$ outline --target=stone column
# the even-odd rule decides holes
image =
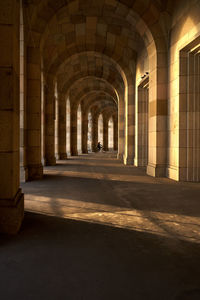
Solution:
[[[118,147],[118,121],[117,116],[115,117],[113,117],[113,124],[114,122],[113,126],[114,124],[113,129],[113,139],[114,151],[117,151]]]
[[[167,61],[167,54],[164,45],[162,50],[160,50],[160,53],[155,50],[150,50],[154,48],[150,44],[148,49],[150,59],[149,62],[149,70],[150,68],[149,77],[149,128],[148,137],[149,141],[147,174],[152,176],[159,177],[166,177],[167,152],[167,146],[168,132],[167,127],[168,105],[167,90],[168,84]],[[159,37],[159,41],[161,40]]]
[[[28,180],[40,179],[43,175],[43,167],[41,161],[41,76],[40,53],[40,49],[36,47],[28,47],[27,50],[27,100],[28,98],[27,105],[27,156]]]
[[[92,113],[92,151],[95,152],[97,151],[98,135],[98,115],[97,115],[94,113]]]
[[[58,155],[59,159],[64,160],[68,159],[67,158],[66,147],[66,102],[65,95],[59,93],[58,96],[58,103],[59,107],[58,120],[59,124],[58,133]]]
[[[125,145],[124,160],[124,164],[133,164],[134,160],[135,150],[135,98],[134,93],[135,89],[134,85],[129,84],[126,91],[125,112]]]
[[[19,54],[19,1],[14,0],[9,2],[9,10],[5,1],[0,1],[0,47],[1,51],[0,62],[0,78],[1,82],[0,95],[0,172],[0,178],[1,182],[0,187],[0,232],[14,234],[19,230],[23,219],[24,207],[24,198],[20,188],[19,187],[19,131]]]
[[[118,143],[118,156],[117,154],[118,159],[122,160],[123,159],[125,143],[124,135],[125,133],[125,119],[124,115],[125,111],[125,105],[124,100],[120,99],[119,101],[118,112],[118,120],[119,124],[118,129],[118,138],[119,136]]]
[[[88,145],[87,147],[88,139],[88,111],[83,108],[82,109],[82,153],[88,153]]]
[[[78,155],[77,146],[77,106],[71,106],[71,117],[70,132],[71,130],[70,138],[71,154],[71,156],[76,156]]]
[[[26,92],[26,81],[25,79],[27,75],[26,72],[25,64],[26,58],[26,51],[24,35],[24,19],[22,7],[22,0],[20,2],[20,181],[25,183],[28,179],[28,174],[27,163],[26,154],[27,136],[26,129],[27,131],[26,118],[26,99],[27,101]]]
[[[109,119],[108,118],[104,113],[103,118],[103,147],[104,151],[108,151],[109,150],[108,147],[108,123]]]
[[[55,87],[53,79],[54,78],[49,76],[44,79],[46,79],[44,92],[45,104],[45,150],[44,157],[45,165],[47,166],[51,166],[56,164],[55,149]]]
[[[139,166],[147,166],[148,162],[148,105],[149,101],[148,96],[149,96],[148,85],[149,79],[147,78],[138,86],[137,91],[137,116],[136,137],[136,147],[135,160],[134,165]]]

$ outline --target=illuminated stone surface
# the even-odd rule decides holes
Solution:
[[[47,266],[50,254],[48,238],[52,228],[54,234],[50,243],[56,248],[56,229],[63,225],[64,238],[58,239],[61,246],[64,242],[70,257],[70,246],[77,241],[78,249],[89,249],[83,238],[90,239],[89,254],[93,251],[91,247],[93,239],[98,247],[98,236],[102,244],[90,261],[97,264],[97,273],[102,258],[103,264],[96,291],[92,280],[85,285],[92,288],[91,294],[85,290],[85,294],[75,294],[75,299],[160,299],[191,299],[199,298],[199,260],[196,256],[199,252],[200,108],[200,0],[31,0],[0,0],[0,198],[0,233],[15,234],[19,232],[24,216],[24,198],[26,210],[34,211],[43,215],[26,214],[22,233],[6,241],[16,242],[16,259],[13,263],[6,254],[13,249],[7,248],[3,255],[1,274],[8,274],[9,282],[0,281],[3,288],[11,287],[9,296],[1,299],[22,298],[17,294],[18,280],[28,279],[26,265],[18,270],[23,254],[25,263],[32,254],[26,252],[27,243],[34,240],[42,227],[35,223],[46,224],[42,236],[47,244],[41,244],[47,254]],[[79,271],[72,270],[72,274],[78,273],[80,280],[68,282],[69,290],[78,290],[80,282],[87,277],[87,264]],[[25,298],[50,299],[42,294],[36,295],[37,288],[28,290]],[[76,236],[80,225],[91,230],[91,235]],[[64,262],[64,268],[70,271],[67,261],[57,253],[53,255]],[[106,157],[110,146],[115,152],[117,159]],[[61,283],[58,272],[57,283],[50,280],[48,286],[54,287]],[[84,250],[79,252],[75,246],[78,266]],[[103,144],[103,151],[96,153],[98,140]],[[61,294],[60,299],[73,299],[72,294]],[[100,227],[108,233],[109,238],[104,240]],[[110,247],[105,246],[114,232],[113,240]],[[108,282],[112,277],[114,282],[109,291]],[[71,238],[74,224],[76,238]],[[94,279],[92,266],[89,279]],[[30,282],[38,278],[34,272]],[[114,253],[113,262],[109,265],[109,260]],[[100,230],[100,235],[95,236],[95,230]],[[54,216],[45,218],[45,213]],[[16,272],[11,276],[13,266]],[[5,273],[6,265],[11,266]],[[48,274],[53,274],[53,266]],[[34,259],[29,261],[34,266]],[[120,274],[119,280],[115,274]]]

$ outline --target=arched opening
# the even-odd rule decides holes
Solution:
[[[98,120],[98,142],[100,142],[103,146],[103,118],[102,114],[100,114]]]
[[[88,152],[92,152],[92,115],[90,111],[88,114],[88,142],[87,144],[88,148]]]
[[[109,151],[112,151],[114,147],[114,127],[113,118],[112,116],[109,120],[108,125],[108,145]]]
[[[69,98],[67,98],[66,105],[66,149],[67,155],[70,155],[71,151],[70,153],[70,103]]]
[[[82,152],[81,146],[82,140],[81,141],[82,135],[82,131],[81,133],[82,127],[82,118],[81,109],[81,105],[79,104],[77,112],[77,150],[78,154],[81,154]]]

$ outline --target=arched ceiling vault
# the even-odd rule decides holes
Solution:
[[[102,111],[111,110],[114,112],[118,111],[116,109],[116,108],[115,104],[105,100],[104,102],[100,102],[100,101],[96,103],[93,104],[90,108],[90,109],[92,113],[93,114],[97,115],[101,114]]]
[[[106,93],[105,91],[93,90],[92,90],[85,93],[82,93],[80,98],[80,102],[73,102],[72,101],[71,106],[73,109],[77,109],[78,105],[81,104],[83,110],[89,109],[90,105],[98,99],[99,103],[101,101],[107,100],[113,103],[116,107],[117,110],[117,106],[116,99],[112,97],[109,93]]]
[[[76,92],[76,96],[69,96],[79,102],[80,97],[86,97],[89,90],[90,83],[86,88],[83,83],[85,77],[92,77],[91,81],[95,87],[96,82],[96,78],[101,79],[108,83],[113,87],[113,91],[108,94],[117,94],[121,99],[127,85],[132,85],[134,80],[137,55],[142,48],[152,45],[160,51],[165,51],[166,46],[164,42],[161,43],[161,37],[165,36],[167,32],[163,19],[168,18],[169,12],[167,2],[163,8],[163,1],[155,0],[97,0],[93,1],[89,0],[33,0],[26,3],[24,7],[25,13],[25,19],[28,29],[28,34],[27,38],[29,47],[38,47],[42,56],[43,66],[44,73],[48,73],[57,78],[58,88],[61,92],[69,95],[73,93],[73,87],[78,86],[78,82],[82,79],[83,88]],[[98,89],[103,92],[108,92],[109,88],[106,84],[102,85],[98,84]]]
[[[116,111],[115,107],[108,103],[106,104],[101,105],[97,106],[94,106],[93,113],[94,115],[95,113],[96,117],[99,117],[100,114],[104,115],[105,113],[108,116],[110,116],[116,113]]]
[[[113,98],[108,95],[100,95],[96,94],[98,95],[93,95],[93,98],[91,94],[91,96],[85,104],[83,108],[83,112],[87,113],[91,110],[92,106],[97,105],[97,104],[100,105],[106,102],[107,103],[109,103],[115,107],[117,111],[117,107],[116,103]]]
[[[106,81],[110,83],[115,89],[121,97],[124,93],[124,83],[123,79],[115,65],[108,59],[104,56],[96,53],[81,53],[83,54],[73,56],[71,60],[64,61],[58,70],[57,75],[58,89],[63,90],[66,94],[68,90],[75,81],[85,77],[94,77],[101,78]]]
[[[68,92],[66,95],[70,97],[70,95],[71,91],[76,90],[74,91],[81,90],[82,85],[85,89],[85,87],[91,87],[100,88],[100,90],[104,90],[110,93],[116,100],[117,103],[119,100],[119,95],[115,88],[108,82],[102,79],[103,78],[98,78],[90,76],[91,77],[84,77],[74,82],[74,83],[68,91]]]
[[[43,61],[45,70],[55,74],[63,61],[75,54],[85,52],[91,51],[106,55],[116,63],[123,77],[128,78],[134,74],[135,68],[134,68],[137,52],[143,45],[144,41],[141,36],[137,27],[138,22],[142,18],[145,23],[145,15],[141,18],[140,11],[142,11],[154,17],[152,24],[153,24],[160,13],[159,8],[151,3],[153,1],[147,1],[148,5],[143,4],[143,6],[139,5],[139,1],[124,1],[106,0],[92,2],[87,0],[65,1],[54,1],[56,4],[50,0],[46,1],[44,0],[40,5],[36,0],[37,8],[32,14],[31,21],[31,34],[36,31],[35,38],[39,41],[39,45],[43,54]],[[143,10],[138,10],[139,6]]]
[[[99,101],[97,97],[96,101],[92,102],[92,103],[89,108],[88,112],[90,111],[94,113],[97,113],[95,112],[104,109],[111,109],[116,112],[117,112],[116,106],[114,102],[113,103],[112,99],[103,100]]]
[[[58,10],[55,13],[48,21],[44,31],[43,32],[40,45],[43,56],[44,65],[47,71],[54,72],[67,57],[71,57],[73,54],[91,51],[103,54],[112,59],[120,65],[123,70],[131,72],[131,62],[136,60],[136,51],[141,47],[142,40],[134,27],[128,20],[124,19],[124,15],[117,11],[113,12],[106,6],[102,5],[104,1],[99,2],[102,9],[98,6],[98,1],[94,3],[90,1],[90,7],[87,7],[87,1],[80,0],[72,2]],[[98,14],[101,9],[102,14]],[[92,6],[96,9],[95,13]],[[119,6],[122,10],[122,5]],[[129,11],[126,8],[126,13]]]
[[[97,96],[99,92],[100,93],[103,93],[108,95],[112,97],[116,103],[118,103],[118,99],[117,95],[111,85],[103,81],[97,80],[92,79],[94,78],[86,78],[81,81],[81,83],[78,81],[74,83],[74,84],[69,91],[67,97],[69,97],[72,106],[73,105],[78,105],[83,99],[84,97],[85,102],[87,102],[87,98],[89,93],[93,93],[94,97],[96,93]]]
[[[161,1],[157,0],[148,0],[144,1],[138,0],[101,0],[97,1],[85,0],[42,0],[44,1],[35,0],[31,1],[24,1],[26,10],[26,15],[29,22],[29,44],[40,45],[42,35],[46,30],[47,34],[51,29],[51,20],[61,20],[63,17],[66,22],[64,24],[68,22],[73,25],[80,24],[84,24],[85,18],[88,17],[94,17],[98,18],[98,21],[103,19],[108,27],[111,24],[123,27],[126,21],[133,32],[132,28],[140,34],[144,42],[150,42],[152,39],[156,41],[156,37],[159,35],[165,35],[167,31],[167,28],[163,28],[162,20],[170,15],[173,7],[172,0]],[[74,30],[69,30],[70,34]],[[79,26],[77,26],[78,31]]]

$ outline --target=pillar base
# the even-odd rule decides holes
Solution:
[[[45,166],[55,166],[56,164],[56,157],[52,157],[48,158],[45,158]]]
[[[141,167],[147,167],[147,161],[144,160],[146,159],[134,159],[134,166]]]
[[[88,150],[82,150],[83,155],[84,154],[88,154]]]
[[[43,176],[43,168],[42,164],[38,164],[36,165],[28,165],[27,170],[28,168],[28,173],[27,180],[38,180],[42,178]]]
[[[24,195],[21,191],[21,189],[19,189],[16,195],[13,199],[0,200],[0,232],[2,233],[11,234],[15,234],[19,231],[24,215]]]
[[[76,151],[72,151],[71,154],[71,156],[78,156],[78,152]]]
[[[58,155],[58,159],[61,160],[67,160],[67,154],[65,153],[61,153]]]
[[[133,165],[134,159],[133,157],[126,157],[124,154],[123,158],[124,164],[127,165]]]
[[[166,167],[165,165],[161,165],[151,164],[149,163],[147,166],[147,175],[149,175],[155,177],[166,177]]]
[[[172,166],[167,166],[166,173],[166,177],[171,179],[174,180],[179,181],[179,179],[180,169],[178,167]]]
[[[117,159],[119,159],[119,160],[123,161],[123,153],[118,153],[117,155]]]

